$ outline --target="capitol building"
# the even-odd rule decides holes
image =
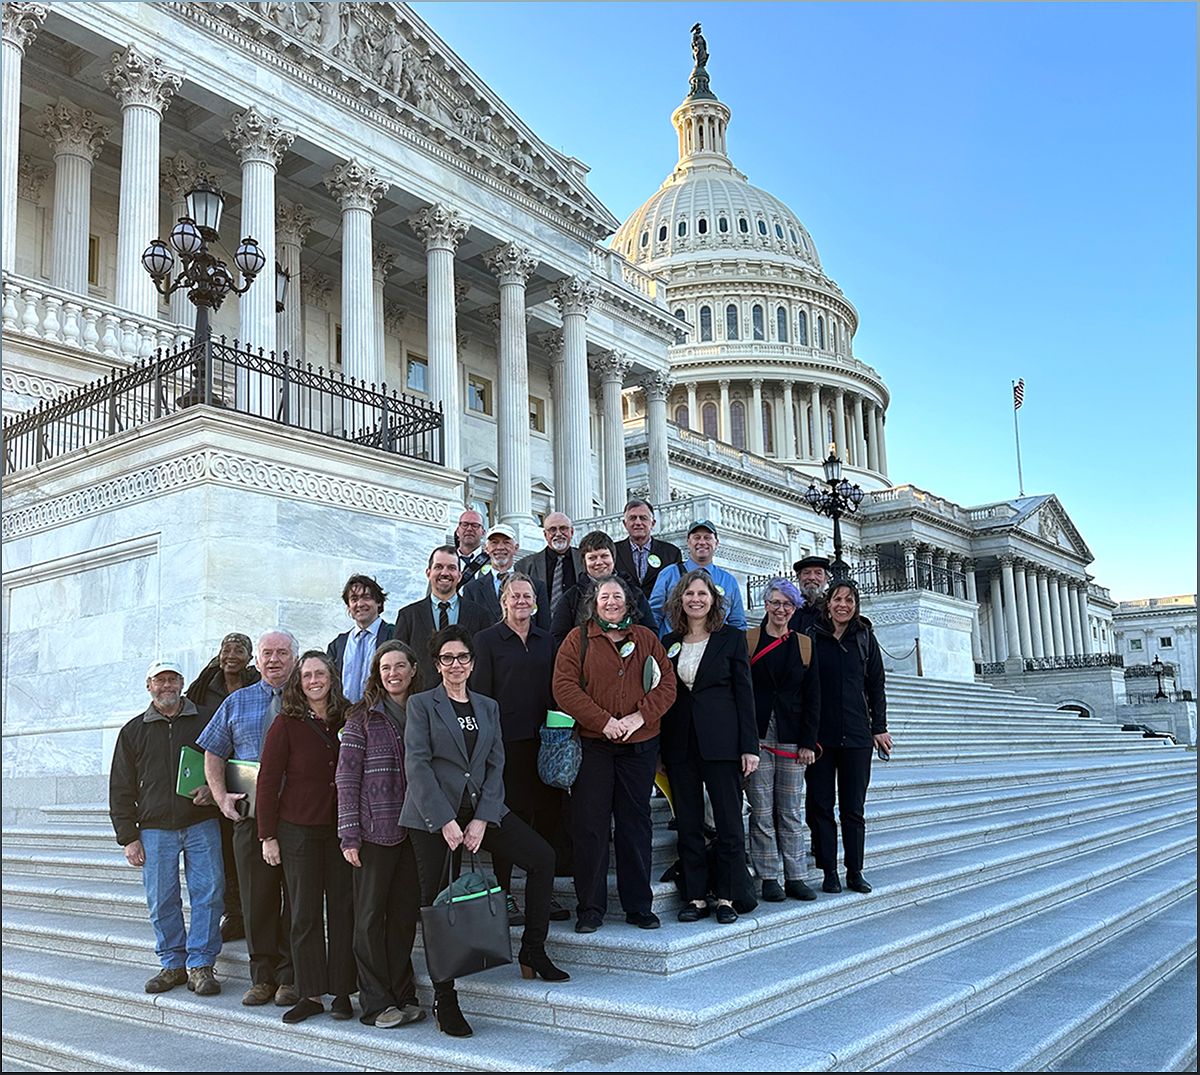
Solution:
[[[657,507],[658,535],[680,542],[694,518],[712,519],[721,537],[720,561],[745,581],[749,605],[761,607],[762,582],[808,552],[833,555],[831,524],[804,500],[832,445],[864,497],[857,513],[841,522],[845,548],[893,671],[1015,687],[1062,708],[1115,720],[1127,709],[1125,662],[1114,652],[1112,596],[1088,571],[1093,553],[1053,493],[962,506],[889,469],[887,356],[855,353],[860,311],[827,272],[801,214],[736,169],[733,110],[709,75],[705,40],[695,34],[690,83],[681,39],[676,168],[623,223],[588,188],[586,164],[547,144],[406,5],[393,3],[4,3],[3,34],[4,779],[15,795],[48,795],[106,771],[116,730],[139,704],[146,662],[170,653],[194,676],[231,629],[253,634],[279,622],[319,646],[342,629],[341,583],[356,570],[378,575],[395,609],[423,592],[426,551],[446,538],[464,504],[515,527],[526,550],[542,547],[539,520],[553,508],[617,536],[626,497],[645,494]],[[224,194],[201,255],[225,263],[210,307],[211,338],[196,332],[196,288],[168,290],[187,261],[164,246],[144,260],[147,247],[214,202],[213,188]],[[1160,718],[1194,723],[1194,702]]]

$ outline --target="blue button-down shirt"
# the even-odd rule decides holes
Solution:
[[[449,624],[454,625],[458,624],[460,600],[456,592],[448,601],[447,615]],[[436,595],[431,594],[430,598],[433,621],[436,631],[441,610],[439,606],[440,600]]]
[[[343,692],[349,701],[354,702],[361,700],[369,673],[371,658],[377,647],[378,635],[383,621],[380,615],[366,628],[360,629],[357,624],[349,632],[343,657],[342,672],[342,682]],[[360,666],[357,663],[359,647],[367,647]]]
[[[650,600],[650,606],[655,618],[660,639],[671,632],[672,628],[665,618],[664,611],[667,598],[684,573],[694,570],[704,570],[723,593],[726,615],[726,623],[744,631],[747,624],[739,582],[730,572],[712,563],[703,568],[689,558],[684,558],[682,565],[671,564],[664,568],[657,578]]]
[[[223,701],[197,741],[199,747],[226,760],[258,761],[267,726],[267,715],[273,690],[263,679],[256,683],[233,692]]]

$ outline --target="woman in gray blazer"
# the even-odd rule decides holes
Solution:
[[[466,689],[475,656],[471,634],[455,624],[433,634],[429,649],[443,681],[437,688],[409,698],[405,736],[405,769],[407,790],[400,820],[408,828],[420,878],[422,904],[428,906],[447,882],[450,854],[462,847],[473,853],[481,848],[523,867],[527,873],[526,922],[518,959],[523,977],[555,982],[569,980],[569,975],[554,965],[545,952],[555,861],[554,851],[532,828],[504,805],[504,751],[498,704],[493,699]],[[459,1007],[453,980],[434,982],[434,1016],[440,1031],[457,1038],[473,1034]]]

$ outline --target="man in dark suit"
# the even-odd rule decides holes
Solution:
[[[625,508],[623,522],[629,538],[616,542],[616,570],[635,582],[647,597],[651,594],[660,571],[668,565],[682,562],[682,554],[676,546],[652,537],[655,520],[653,506],[643,498],[630,499]]]
[[[434,549],[429,558],[426,573],[430,590],[429,594],[399,610],[393,637],[409,645],[416,653],[421,676],[421,690],[431,689],[440,682],[440,674],[428,650],[428,641],[436,631],[451,624],[459,624],[472,635],[493,623],[487,611],[459,594],[458,589],[461,578],[460,560],[454,545],[444,545]]]
[[[504,524],[496,524],[489,529],[485,545],[489,561],[476,578],[462,589],[462,597],[480,606],[487,612],[489,626],[500,621],[504,617],[499,601],[499,590],[503,581],[516,570],[515,563],[519,546],[516,531]],[[537,609],[532,622],[547,632],[550,626],[550,599],[545,583],[533,580]]]
[[[545,585],[550,596],[550,615],[552,620],[564,594],[580,580],[583,574],[580,551],[571,545],[574,533],[573,525],[568,516],[560,512],[552,512],[543,520],[543,530],[546,540],[546,548],[521,559],[516,563],[516,570]]]
[[[343,588],[342,599],[356,627],[339,635],[327,645],[327,654],[341,675],[343,692],[352,703],[361,700],[372,656],[378,645],[393,638],[393,625],[383,620],[382,615],[387,595],[373,577],[357,574],[351,576]]]
[[[483,545],[485,530],[482,514],[469,508],[461,513],[454,534],[456,545],[456,554],[459,560],[461,572],[460,589],[473,579],[488,562],[488,557]]]

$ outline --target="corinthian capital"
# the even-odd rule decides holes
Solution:
[[[276,237],[278,243],[302,246],[313,223],[313,216],[304,206],[288,202],[280,199],[276,206]]]
[[[538,334],[536,338],[537,342],[546,352],[553,362],[561,360],[564,346],[564,340],[562,332],[556,329],[552,329]]]
[[[181,151],[163,158],[160,169],[161,182],[173,201],[182,201],[187,192],[191,190],[201,178],[213,179],[206,161],[197,161],[185,152]]]
[[[389,188],[390,184],[380,178],[374,166],[364,166],[355,159],[335,166],[323,182],[330,194],[339,199],[342,209],[363,209],[373,213],[379,199]]]
[[[230,122],[232,126],[223,133],[243,163],[252,162],[263,162],[277,167],[282,157],[294,140],[294,134],[284,130],[278,117],[266,117],[252,105],[245,111],[234,115]]]
[[[44,4],[25,2],[4,2],[3,7],[3,41],[11,43],[23,51],[34,39],[47,15],[48,9]]]
[[[666,402],[674,385],[673,381],[666,372],[656,371],[647,374],[640,379],[641,386],[645,392],[648,401]]]
[[[586,277],[577,275],[560,280],[553,290],[553,298],[563,316],[576,314],[586,316],[597,295],[597,291]]]
[[[435,204],[421,210],[408,219],[408,224],[426,246],[427,250],[440,249],[454,251],[471,225],[458,212],[442,204]]]
[[[110,134],[110,128],[98,122],[92,110],[76,108],[61,97],[57,103],[47,106],[39,128],[56,154],[65,153],[84,157],[93,162]]]
[[[396,260],[394,253],[379,242],[374,242],[373,246],[372,263],[375,280],[379,282],[385,281],[392,271]]]
[[[625,377],[633,367],[633,361],[625,354],[618,351],[607,351],[589,355],[588,366],[597,373],[602,383],[610,381],[614,381],[619,384],[623,383]]]
[[[110,69],[104,72],[105,81],[123,107],[138,105],[150,107],[161,113],[167,106],[182,82],[181,76],[165,68],[160,58],[147,56],[131,43],[124,51],[117,51],[112,54]]]
[[[529,249],[515,243],[508,243],[496,247],[483,254],[484,263],[497,278],[500,284],[524,284],[539,264]]]

